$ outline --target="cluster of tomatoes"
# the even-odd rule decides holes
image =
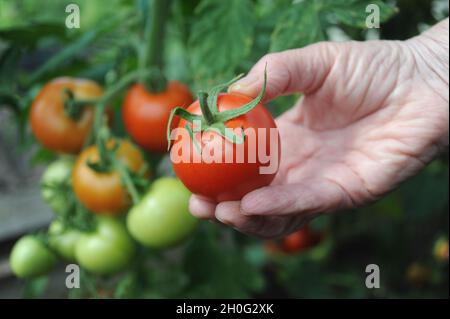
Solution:
[[[257,130],[276,128],[275,121],[261,103],[265,89],[254,99],[240,94],[220,93],[227,85],[217,86],[194,102],[188,87],[178,82],[168,82],[162,92],[151,92],[142,84],[133,84],[126,93],[122,108],[122,118],[127,132],[131,139],[114,138],[108,127],[112,113],[106,108],[107,102],[101,98],[111,95],[94,81],[64,77],[55,79],[46,84],[34,100],[30,112],[30,124],[36,139],[46,148],[64,156],[49,166],[42,179],[42,196],[57,215],[47,232],[23,237],[15,245],[11,254],[11,268],[18,277],[31,277],[44,274],[54,265],[58,256],[68,261],[76,262],[90,272],[100,274],[112,274],[127,267],[135,254],[137,244],[157,249],[174,246],[184,240],[196,228],[197,220],[189,214],[188,205],[191,192],[205,196],[217,201],[241,199],[246,193],[270,183],[276,174],[259,174],[260,161],[226,162],[227,151],[234,150],[240,142],[246,151],[253,150],[245,136],[230,136],[228,129],[241,128],[243,133],[248,127]],[[178,178],[162,177],[152,180],[152,172],[142,152],[167,153],[171,128],[179,127],[192,132],[194,118],[201,122],[201,130],[187,139],[175,139],[173,148],[194,150],[197,145],[213,144],[212,148],[220,152],[218,163],[195,162],[191,151],[185,162],[172,163]],[[277,148],[265,147],[279,156],[281,147],[276,143]],[[267,144],[278,142],[267,134]],[[210,134],[205,140],[201,135],[204,131]],[[178,123],[177,116],[183,118]]]
[[[36,97],[30,109],[30,122],[33,134],[44,147],[61,155],[59,159],[49,165],[42,177],[42,196],[57,216],[46,232],[24,236],[15,243],[10,258],[11,269],[20,278],[35,277],[47,273],[60,258],[70,262],[76,262],[90,272],[98,274],[111,274],[125,269],[133,259],[138,244],[157,249],[170,247],[184,240],[196,228],[197,220],[189,214],[188,207],[190,192],[177,178],[163,177],[151,181],[152,174],[139,146],[126,139],[107,140],[106,148],[114,148],[114,158],[131,175],[138,175],[149,182],[138,200],[134,205],[121,173],[114,166],[104,171],[94,169],[92,165],[101,160],[102,152],[97,144],[85,145],[94,123],[95,106],[94,101],[104,94],[103,89],[96,83],[90,80],[67,78],[58,78],[47,83]],[[171,108],[178,105],[187,106],[192,102],[192,97],[187,87],[177,82],[170,82],[164,92],[153,94],[145,90],[141,84],[135,84],[129,89],[122,108],[125,125],[132,140],[146,150],[161,153],[167,150],[166,128]],[[74,215],[75,208],[70,199],[86,210],[92,217],[92,227],[86,230],[66,221],[68,216]],[[67,101],[74,102],[68,107]]]

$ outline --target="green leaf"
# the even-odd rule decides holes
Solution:
[[[101,22],[98,27],[94,28],[75,39],[68,45],[48,60],[40,67],[31,74],[28,80],[28,83],[32,83],[39,80],[48,73],[58,69],[63,65],[67,65],[76,58],[85,52],[87,48],[95,42],[102,36],[106,35],[114,31],[118,32],[120,28],[134,23],[134,20],[126,14],[125,16],[115,16],[110,19]],[[126,17],[131,21],[126,21],[126,23],[122,23]]]
[[[189,289],[186,296],[197,298],[248,298],[252,293],[259,292],[264,286],[264,279],[260,271],[257,267],[246,260],[244,252],[240,249],[232,245],[226,245],[222,240],[219,245],[219,239],[204,231],[205,232],[199,232],[189,246],[184,259],[184,271],[188,275],[190,280]]]
[[[342,23],[352,27],[362,28],[366,28],[366,19],[372,12],[366,12],[367,5],[374,5],[378,6],[380,15],[380,23],[385,22],[398,12],[398,10],[394,5],[386,3],[381,0],[375,0],[343,1],[327,0],[324,5],[324,9],[331,12],[332,15],[336,17],[336,19]]]
[[[34,72],[30,75],[29,82],[32,83],[40,79],[45,74],[54,70],[61,65],[68,62],[76,56],[83,50],[89,46],[97,38],[98,32],[95,30],[88,32],[63,49],[51,58],[39,68]]]
[[[17,72],[17,66],[22,56],[22,50],[18,46],[12,45],[14,46],[7,47],[4,51],[0,53],[0,85],[7,87],[12,90],[16,82],[10,80],[14,78]]]
[[[218,82],[234,73],[239,64],[249,55],[253,40],[254,24],[253,4],[251,0],[232,0],[224,1],[202,0],[196,9],[196,16],[192,28],[188,44],[191,58],[190,63],[197,84],[204,87],[214,82]]]
[[[402,218],[405,212],[401,198],[398,192],[394,192],[384,198],[373,205],[372,209],[379,213],[389,217],[395,220],[398,220]]]
[[[0,29],[0,38],[7,41],[11,41],[18,45],[33,47],[41,38],[46,37],[55,37],[63,39],[65,35],[65,28],[61,26],[61,23],[45,22],[47,23],[31,23],[27,25]]]
[[[23,297],[27,299],[38,298],[42,296],[45,292],[45,291],[48,286],[48,279],[47,275],[42,277],[38,277],[38,278],[31,279],[26,283],[25,288],[23,293]]]
[[[125,299],[136,298],[139,294],[139,288],[138,279],[135,273],[128,273],[118,281],[114,293],[114,298]]]
[[[56,157],[55,153],[47,149],[40,147],[38,147],[36,151],[33,155],[30,161],[31,165],[33,166],[41,164],[46,164],[56,159]]]
[[[302,47],[319,41],[324,40],[324,36],[319,15],[319,9],[313,0],[306,0],[301,2],[296,2],[289,6],[280,17],[271,37],[271,42],[270,51],[275,52],[289,49]]]
[[[401,187],[399,191],[403,194],[406,210],[411,217],[419,219],[429,218],[430,215],[434,214],[438,214],[442,211],[448,210],[449,197],[448,196],[449,189],[448,166],[441,166],[438,161],[434,161],[424,170],[419,174],[411,179]]]

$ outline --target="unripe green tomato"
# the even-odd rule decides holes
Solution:
[[[13,272],[18,278],[30,278],[43,275],[49,272],[55,264],[57,260],[56,256],[38,239],[30,235],[26,235],[18,240],[15,244],[10,255],[10,265]]]
[[[130,233],[135,239],[143,245],[154,248],[164,248],[173,246],[179,243],[192,233],[197,225],[198,220],[191,215],[188,210],[189,200],[191,193],[178,179],[174,178],[164,177],[155,181],[140,202],[131,209],[127,217],[127,226]]]
[[[129,264],[134,257],[135,249],[135,245],[132,239],[128,233],[125,226],[116,218],[107,216],[102,216],[97,218],[97,224],[96,229],[92,232],[82,234],[75,247],[75,257],[80,266],[93,273],[104,275],[112,274],[124,270]]]
[[[71,159],[67,158],[61,158],[51,163],[47,168],[42,176],[41,181],[41,193],[44,200],[49,206],[53,211],[59,214],[63,214],[67,206],[67,199],[65,195],[61,192],[67,184],[70,179],[71,174],[74,163]]]
[[[49,244],[53,250],[57,252],[62,258],[68,261],[74,262],[76,260],[75,255],[75,250],[76,244],[80,238],[81,234],[79,230],[73,229],[66,229],[62,223],[58,220],[54,220],[50,225],[48,230],[49,238]]]

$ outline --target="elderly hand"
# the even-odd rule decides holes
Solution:
[[[195,216],[206,219],[216,219],[245,233],[267,238],[283,236],[299,228],[304,223],[317,215],[365,205],[378,199],[420,170],[442,150],[448,146],[449,110],[448,19],[423,34],[407,41],[381,41],[338,43],[325,42],[303,48],[267,55],[258,62],[246,77],[231,87],[230,91],[240,92],[255,97],[262,88],[264,65],[268,65],[268,83],[265,98],[266,102],[278,96],[302,91],[303,96],[292,109],[277,119],[281,139],[282,155],[279,173],[272,184],[247,194],[241,201],[214,203],[195,195],[190,200],[190,210]]]

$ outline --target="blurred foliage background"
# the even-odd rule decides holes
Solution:
[[[432,163],[421,173],[382,200],[369,207],[336,215],[322,216],[312,223],[311,228],[322,235],[322,241],[313,247],[293,253],[273,252],[265,242],[244,236],[232,230],[208,223],[203,224],[190,241],[167,256],[149,264],[143,274],[149,287],[142,289],[131,274],[125,274],[111,282],[85,274],[86,282],[94,282],[94,286],[72,292],[70,297],[103,296],[96,284],[112,292],[106,296],[123,297],[229,297],[360,298],[421,298],[448,297],[448,153]],[[307,0],[301,1],[281,0],[178,0],[173,2],[165,43],[165,73],[169,79],[178,79],[188,83],[193,91],[218,82],[240,72],[246,72],[263,54],[302,46],[324,40],[407,39],[448,16],[448,0],[402,0],[392,1],[370,0]],[[132,41],[141,32],[140,23],[146,16],[147,0],[101,0],[0,0],[0,92],[13,92],[20,102],[10,104],[0,100],[0,106],[9,108],[20,132],[22,150],[33,149],[32,165],[47,163],[54,155],[38,146],[29,131],[26,119],[30,102],[43,84],[51,78],[64,75],[91,78],[107,86],[137,65]],[[380,4],[383,24],[380,29],[364,29],[365,8],[368,3]],[[68,29],[63,26],[66,18],[65,8],[68,3],[78,3],[81,13],[81,29]],[[365,266],[372,263],[379,265],[381,273],[381,288],[369,290],[365,285]],[[273,114],[280,114],[294,103],[296,96],[279,98],[269,106]],[[30,283],[30,289],[42,290],[45,285],[41,280]],[[116,116],[114,130],[123,133],[120,117]],[[120,97],[114,104],[117,112],[121,104]]]

